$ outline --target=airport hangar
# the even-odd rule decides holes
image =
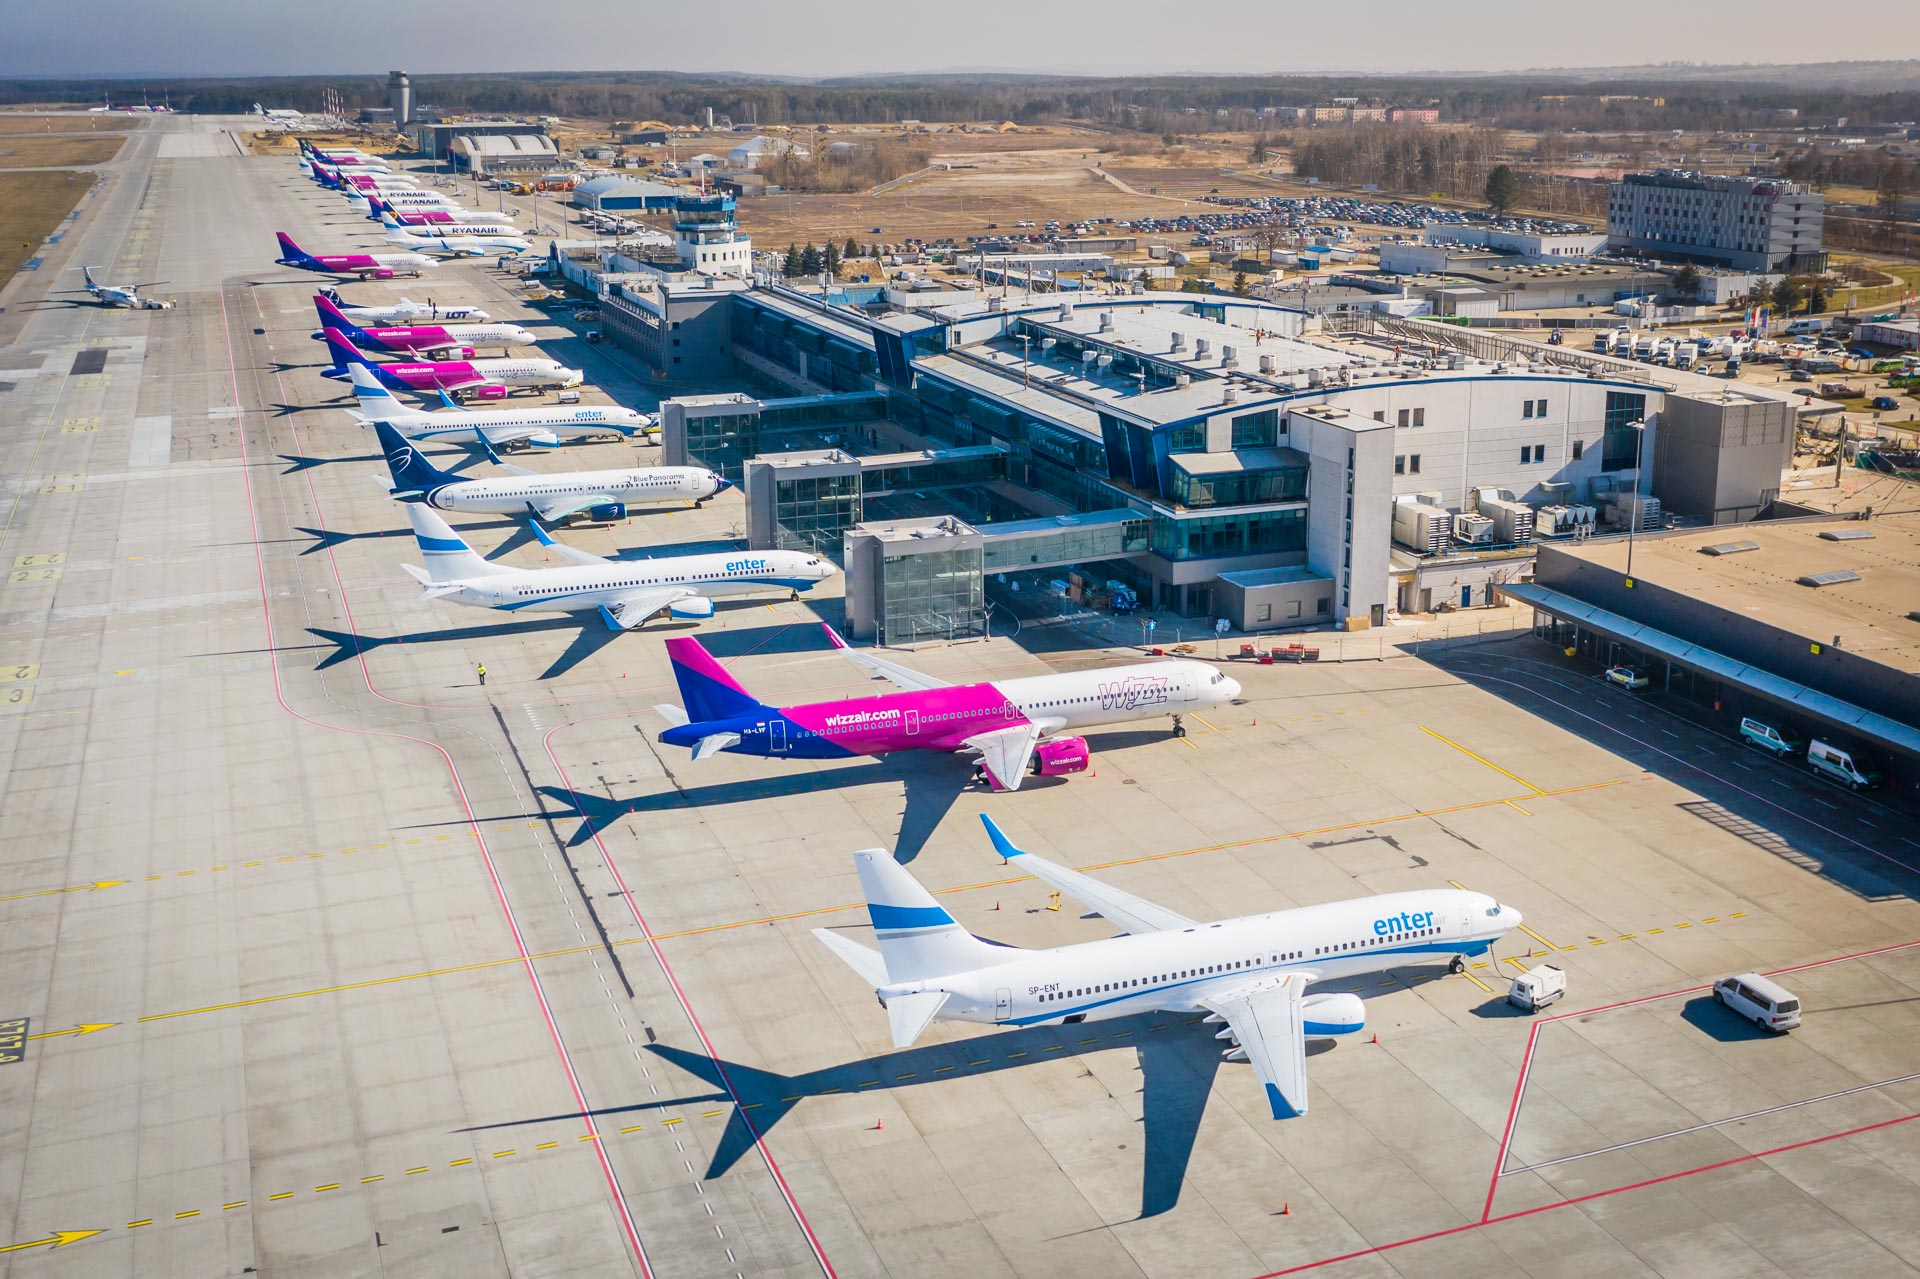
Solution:
[[[661,405],[666,463],[709,465],[747,488],[755,546],[802,546],[836,555],[847,528],[896,516],[951,516],[983,538],[974,569],[956,568],[951,553],[970,549],[926,529],[896,552],[941,557],[922,574],[899,568],[920,595],[931,576],[1087,564],[1133,588],[1148,607],[1245,629],[1383,623],[1388,612],[1493,603],[1495,586],[1519,579],[1531,562],[1529,533],[1469,550],[1393,543],[1394,502],[1418,495],[1454,511],[1474,510],[1480,489],[1505,490],[1520,505],[1578,503],[1638,486],[1668,513],[1702,524],[1754,519],[1777,497],[1799,410],[1782,392],[1369,311],[1316,316],[1250,299],[1166,293],[1088,295],[795,284],[725,266],[693,269],[701,237],[737,252],[746,239],[731,227],[730,200],[710,196],[675,229],[683,248],[672,264],[621,257],[590,245],[555,247],[562,271],[600,296],[604,330],[668,383],[727,371],[784,394],[675,396]],[[854,572],[847,590],[870,597],[853,612],[894,619],[887,642],[981,633],[982,612],[905,615],[877,599],[885,584]],[[903,497],[936,491],[941,504],[916,508]],[[995,551],[1006,524],[1021,544]],[[1055,521],[1052,545],[1036,521]]]
[[[1639,536],[1631,550],[1623,543],[1541,547],[1532,582],[1502,586],[1501,593],[1535,609],[1534,634],[1597,661],[1630,665],[1650,676],[1653,686],[1713,712],[1731,732],[1743,715],[1868,754],[1882,769],[1889,789],[1920,794],[1920,535],[1920,514],[1896,497],[1897,514],[1814,514],[1742,526]],[[1920,486],[1903,485],[1910,499]]]

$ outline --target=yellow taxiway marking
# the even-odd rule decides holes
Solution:
[[[1524,816],[1532,816],[1531,812],[1514,801],[1509,800],[1505,802],[1507,806]]]
[[[120,1023],[84,1023],[69,1029],[40,1033],[27,1036],[28,1041],[64,1036],[81,1036],[113,1028]]]
[[[103,880],[70,887],[35,891],[4,896],[0,896],[0,902],[80,892],[94,892],[121,885],[128,881]]]
[[[1468,756],[1489,768],[1525,787],[1536,796],[1545,795],[1547,792],[1462,745],[1423,725],[1421,731]]]
[[[55,1231],[51,1236],[41,1239],[0,1246],[0,1254],[10,1253],[26,1249],[45,1247],[54,1249],[104,1233],[102,1229],[72,1231]]]
[[[1468,971],[1463,970],[1462,974],[1479,987],[1486,993],[1492,993],[1492,988]]]

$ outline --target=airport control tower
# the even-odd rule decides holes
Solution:
[[[752,273],[752,255],[750,237],[738,231],[735,216],[735,198],[729,194],[682,195],[674,202],[674,233],[679,258],[684,268],[704,275],[746,277]]]
[[[413,121],[413,96],[410,78],[406,72],[399,70],[390,71],[388,84],[389,104],[394,113],[395,128],[403,128]]]

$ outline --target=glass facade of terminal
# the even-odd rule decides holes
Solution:
[[[751,405],[741,405],[741,411],[706,411],[687,415],[686,446],[689,462],[717,471],[736,484],[743,482],[744,461],[749,457],[824,445],[821,433],[835,427],[855,425],[884,416],[886,399],[877,393],[828,395],[759,401],[758,410]]]
[[[1068,526],[1037,533],[1001,536],[989,527],[984,553],[984,567],[986,572],[1001,572],[1020,568],[1030,564],[1056,564],[1075,561],[1091,563],[1149,549],[1149,520],[1143,516],[1139,519]]]
[[[848,338],[834,336],[800,322],[748,297],[737,297],[731,311],[732,338],[737,351],[743,349],[768,362],[836,391],[870,390],[879,366],[874,352]]]
[[[1156,513],[1152,522],[1152,551],[1170,560],[1205,559],[1241,555],[1304,552],[1306,541],[1307,510],[1303,507],[1293,509],[1245,512],[1228,515],[1178,519]]]
[[[805,550],[838,561],[842,555],[844,531],[863,518],[862,477],[858,472],[844,475],[779,477],[774,481],[774,528],[777,547],[782,549]]]
[[[1637,468],[1639,461],[1640,431],[1636,428],[1644,420],[1646,412],[1646,395],[1638,393],[1610,391],[1607,395],[1602,444],[1602,470],[1608,472]]]
[[[877,614],[882,644],[900,645],[938,639],[954,639],[985,634],[986,626],[982,547],[912,553],[909,545],[901,554],[885,556]]]
[[[1308,467],[1304,463],[1297,466],[1253,469],[1213,474],[1190,474],[1178,465],[1170,468],[1169,498],[1174,504],[1188,508],[1252,505],[1304,500],[1307,494]]]

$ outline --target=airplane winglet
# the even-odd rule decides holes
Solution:
[[[558,544],[546,531],[537,519],[528,519],[528,526],[542,546],[549,548],[555,548]]]
[[[823,621],[820,625],[832,647],[839,649],[846,649],[850,647],[830,624]]]
[[[997,853],[1005,860],[1010,861],[1017,857],[1025,855],[1023,850],[1014,845],[987,814],[981,812],[980,817]]]

